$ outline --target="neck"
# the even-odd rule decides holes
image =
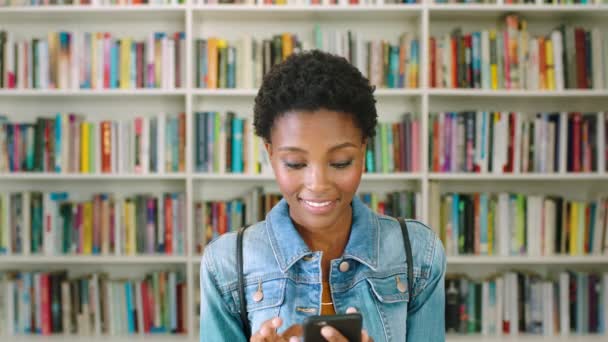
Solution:
[[[327,281],[329,274],[329,269],[331,260],[336,259],[342,256],[350,235],[352,220],[352,207],[349,206],[349,210],[338,221],[335,225],[321,229],[310,229],[295,223],[295,227],[306,244],[313,251],[321,251],[323,256],[322,258],[323,280]]]

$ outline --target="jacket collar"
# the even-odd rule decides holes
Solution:
[[[295,263],[304,256],[312,253],[297,231],[289,215],[289,206],[283,198],[268,214],[266,218],[266,228],[274,255],[282,272],[285,272]],[[356,260],[374,270],[377,266],[379,245],[378,222],[376,215],[355,195],[351,204],[353,209],[353,219],[350,236],[343,257]]]

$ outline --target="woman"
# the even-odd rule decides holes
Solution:
[[[255,224],[245,230],[243,244],[245,295],[247,315],[253,334],[250,341],[297,341],[302,332],[300,325],[307,316],[358,311],[363,317],[362,341],[444,341],[444,287],[445,257],[442,244],[431,230],[420,222],[408,220],[407,224],[413,252],[413,289],[407,289],[406,257],[400,225],[396,219],[373,213],[356,195],[364,168],[366,142],[374,136],[377,118],[373,88],[357,69],[342,58],[316,51],[291,56],[267,74],[255,100],[254,123],[256,134],[263,138],[283,198],[269,213],[264,221]],[[236,234],[232,233],[220,237],[206,248],[201,264],[201,341],[243,341],[247,339],[241,319],[236,254]],[[335,329],[324,327],[321,334],[329,341],[347,341]]]

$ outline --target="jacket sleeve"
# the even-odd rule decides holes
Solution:
[[[418,341],[441,342],[445,341],[445,301],[444,284],[446,265],[446,259],[442,243],[436,236],[433,242],[435,244],[433,256],[431,264],[430,276],[423,290],[413,298],[408,312],[407,325],[407,337],[406,341]]]
[[[244,334],[241,321],[239,316],[231,311],[227,304],[224,300],[218,287],[216,277],[217,273],[214,267],[212,248],[207,248],[201,262],[200,273],[200,294],[201,298],[200,305],[200,342],[228,341],[239,342],[246,342],[247,340]]]

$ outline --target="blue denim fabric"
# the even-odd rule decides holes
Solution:
[[[414,261],[414,274],[413,289],[408,289],[406,258],[400,226],[396,219],[374,213],[356,196],[352,201],[353,213],[352,230],[342,258],[331,261],[330,283],[334,306],[337,313],[344,313],[348,307],[355,307],[363,316],[363,326],[375,341],[445,341],[444,314],[445,307],[444,282],[446,263],[443,246],[434,232],[422,223],[412,220],[407,220]],[[301,324],[306,317],[320,314],[322,283],[321,264],[322,252],[312,252],[300,237],[289,216],[287,203],[283,200],[275,206],[263,221],[248,228],[244,235],[244,267],[248,316],[254,334],[264,321],[279,316],[285,321],[280,331],[294,324]],[[246,341],[240,320],[236,264],[236,233],[228,233],[213,241],[206,249],[201,263],[200,284],[201,297],[200,320],[200,341]],[[256,302],[253,297],[260,286],[264,297]],[[340,271],[341,262],[348,262],[348,271]],[[409,291],[412,295],[409,304]]]

